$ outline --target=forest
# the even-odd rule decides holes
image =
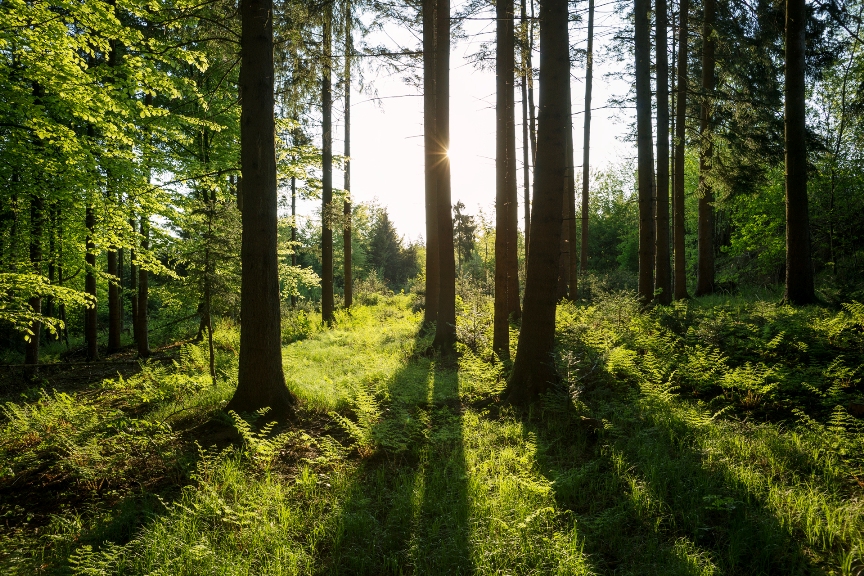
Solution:
[[[518,0],[0,0],[0,571],[4,574],[144,575],[443,574],[677,575],[864,574],[864,2],[852,0]],[[455,50],[472,41],[471,73],[494,74],[494,172],[485,209],[475,210],[451,171],[458,161],[451,77],[465,66]],[[384,127],[372,149],[351,149],[358,93],[382,105],[376,82],[392,77],[417,101],[422,159],[415,185],[397,181]],[[411,231],[386,201],[351,191],[360,158],[375,160],[375,186],[398,186],[426,227]],[[612,129],[623,153],[597,144]],[[619,116],[614,127],[599,116],[608,108]],[[623,83],[624,92],[608,97],[612,82]]]

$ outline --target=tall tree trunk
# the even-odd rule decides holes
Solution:
[[[130,248],[130,268],[129,297],[131,306],[132,328],[133,339],[137,342],[138,330],[137,332],[138,314],[138,268],[135,264],[136,252],[134,248]],[[134,216],[128,220],[132,232],[133,238],[136,236],[137,226],[136,218]]]
[[[294,397],[286,387],[281,358],[280,303],[277,252],[277,192],[275,150],[273,33],[273,0],[241,0],[240,11],[242,20],[240,81],[241,99],[241,167],[243,182],[243,195],[241,255],[241,334],[237,390],[225,409],[250,412],[269,406],[277,418],[287,417],[292,411]]]
[[[33,273],[41,276],[43,255],[42,240],[44,224],[44,199],[34,193],[30,201],[30,237],[29,254]],[[35,321],[30,324],[31,335],[25,349],[25,364],[38,364],[41,338],[41,322]],[[32,295],[28,302],[34,314],[42,314],[42,298],[38,295]]]
[[[590,145],[592,105],[593,69],[593,37],[594,15],[594,0],[589,0],[588,34],[586,60],[585,108],[584,117],[584,123],[582,180],[580,261],[582,274],[588,269],[588,245],[589,215]]]
[[[507,388],[507,400],[514,404],[526,404],[534,400],[557,380],[553,356],[556,303],[556,284],[561,226],[562,197],[565,187],[565,164],[567,116],[570,112],[567,106],[567,87],[569,83],[569,49],[566,0],[542,0],[540,8],[540,79],[541,85],[537,164],[535,168],[535,185],[531,237],[531,255],[528,261],[522,323],[513,370]]]
[[[573,238],[575,231],[574,209],[575,205],[571,198],[575,192],[572,134],[572,100],[569,79],[567,85],[567,103],[568,115],[566,119],[565,136],[565,172],[564,189],[562,199],[562,227],[560,243],[561,251],[559,262],[559,278],[557,296],[559,300],[567,297],[572,293],[575,298],[575,290],[570,291],[575,279],[571,273],[571,264],[575,257]],[[574,225],[572,231],[570,225]]]
[[[675,300],[688,299],[685,248],[685,162],[686,116],[688,89],[688,37],[689,15],[689,0],[680,0],[679,9],[678,57],[677,74],[678,78],[676,108],[675,166],[673,200],[674,216],[674,269],[675,279],[674,284]]]
[[[530,131],[531,157],[531,165],[535,167],[535,180],[536,178],[536,161],[537,139],[536,116],[536,110],[534,92],[533,70],[534,32],[535,15],[534,8],[534,0],[529,0],[530,4],[529,46],[527,58],[528,62],[528,90],[529,112]]]
[[[568,296],[572,301],[577,299],[579,256],[576,250],[579,235],[576,220],[576,197],[573,129],[571,84],[568,80],[568,100],[570,111],[567,118],[566,153],[567,177],[565,191],[565,198],[568,205],[567,233],[569,241],[569,287]]]
[[[58,260],[56,251],[57,247],[56,244],[59,215],[59,208],[58,203],[54,200],[49,209],[49,215],[50,227],[48,236],[49,240],[48,255],[48,280],[50,285],[54,286],[57,276],[57,264]],[[52,296],[46,296],[45,303],[43,309],[43,313],[46,317],[55,318],[54,300]],[[48,337],[52,340],[60,340],[60,331]]]
[[[714,293],[714,196],[710,176],[713,153],[713,140],[711,124],[711,113],[715,76],[715,41],[713,37],[715,16],[715,0],[705,0],[702,35],[703,46],[702,61],[702,100],[700,114],[700,162],[698,216],[698,259],[696,296]]]
[[[520,7],[520,20],[523,32],[527,36],[521,48],[521,66],[522,70],[521,79],[522,121],[523,175],[524,217],[524,235],[526,255],[527,256],[528,235],[530,227],[530,169],[531,163],[529,156],[528,99],[527,95],[528,81],[528,25],[525,0],[521,0]]]
[[[650,67],[650,0],[635,0],[634,10],[636,103],[637,125],[638,179],[639,230],[639,260],[638,295],[645,305],[653,299],[654,237],[653,199],[654,187],[654,164],[652,138]]]
[[[332,324],[334,311],[333,286],[333,236],[332,159],[332,45],[332,2],[327,2],[325,8],[323,31],[323,48],[322,103],[322,238],[321,242],[322,258],[322,274],[321,278],[322,296],[322,321],[328,325]]]
[[[493,349],[500,358],[509,358],[509,317],[519,314],[517,242],[518,203],[517,198],[517,177],[515,143],[515,122],[514,83],[515,73],[514,50],[514,20],[513,5],[511,1],[497,3],[496,10],[497,21],[496,42],[496,215],[495,263],[495,290],[493,336]]]
[[[112,248],[107,251],[107,272],[110,277],[108,287],[109,330],[108,339],[108,354],[116,352],[120,349],[121,345],[120,335],[122,330],[121,315],[119,284],[119,275],[118,254],[116,248]]]
[[[350,131],[351,123],[350,114],[351,102],[350,98],[351,88],[351,57],[353,53],[352,26],[352,12],[350,0],[345,1],[345,41],[344,72],[345,94],[344,125],[344,154],[345,158],[344,177],[344,186],[346,197],[343,206],[344,227],[343,232],[343,254],[344,304],[345,308],[350,308],[353,301],[352,259],[352,241],[350,183]]]
[[[655,291],[658,303],[669,304],[672,300],[670,249],[669,206],[669,168],[670,164],[669,143],[669,71],[667,47],[668,11],[666,0],[656,0],[656,48],[657,102],[657,182],[655,265]]]
[[[137,305],[138,318],[136,324],[136,333],[135,338],[137,346],[137,350],[139,358],[146,358],[150,356],[149,341],[149,318],[148,314],[149,294],[149,272],[144,267],[138,266],[138,282]],[[147,216],[142,215],[140,220],[141,250],[142,255],[146,253],[149,248],[149,220]]]
[[[424,326],[428,328],[436,323],[438,312],[440,278],[438,253],[439,249],[437,216],[438,208],[438,184],[439,164],[442,160],[443,154],[437,135],[436,108],[436,36],[437,0],[423,0],[423,11],[424,129],[424,177],[426,220],[426,272]]]
[[[805,79],[805,59],[806,5],[805,0],[786,0],[786,46],[785,89],[786,201],[786,283],[784,299],[789,303],[800,305],[816,302],[811,258],[807,182]]]
[[[437,185],[437,206],[439,278],[439,304],[436,326],[436,332],[433,344],[445,357],[455,353],[455,269],[451,199],[451,187],[449,149],[449,77],[450,55],[450,0],[438,0],[436,19],[436,114],[437,136],[442,154],[439,159]]]
[[[94,207],[92,201],[88,199],[85,214],[85,225],[87,229],[85,264],[86,268],[85,283],[85,291],[91,298],[90,306],[85,311],[85,336],[87,355],[87,359],[92,361],[99,359],[97,339],[98,329],[97,321],[96,278],[95,272],[96,260],[95,231],[96,220]]]
[[[297,267],[297,243],[296,208],[296,177],[292,176],[291,179],[291,213],[292,217],[291,236],[292,247],[291,258],[291,263],[292,267]],[[297,302],[297,296],[293,294],[291,296],[291,306],[296,308]]]

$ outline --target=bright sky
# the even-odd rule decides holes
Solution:
[[[367,75],[365,81],[374,85],[381,100],[372,101],[368,94],[352,93],[352,195],[358,203],[376,198],[387,209],[400,234],[410,241],[424,236],[425,222],[423,175],[423,132],[422,99],[416,89],[405,83],[400,75]],[[451,53],[451,170],[453,203],[462,200],[470,214],[478,214],[481,209],[491,217],[494,213],[495,178],[495,71],[478,71],[466,59],[467,55],[477,51],[481,42],[494,41],[494,21],[469,21],[467,39],[456,44]],[[591,145],[591,167],[601,168],[633,154],[631,145],[618,139],[627,131],[624,119],[630,118],[620,110],[606,108],[610,96],[620,96],[626,93],[629,81],[623,77],[605,78],[604,73],[610,71],[610,64],[595,61]],[[581,179],[584,97],[584,68],[574,66],[571,90],[573,95],[575,164],[577,168],[577,188]],[[608,6],[598,8],[595,14],[595,54],[600,58],[611,36],[602,36],[619,22]],[[516,104],[520,222],[522,227],[522,165],[521,92],[517,81]],[[334,111],[334,152],[341,153],[343,130],[341,112]],[[312,203],[303,202],[297,212],[311,214]],[[585,47],[586,26],[580,31],[582,38],[572,37],[571,42],[579,41]],[[342,187],[342,173],[337,171],[334,175],[334,186]],[[400,39],[389,24],[388,36]],[[534,64],[536,68],[539,58],[535,51]],[[406,38],[406,45],[412,46],[413,41]],[[377,44],[378,38],[374,38],[369,44]],[[539,91],[535,90],[535,105]]]

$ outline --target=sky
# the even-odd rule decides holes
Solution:
[[[385,72],[377,74],[365,72],[365,82],[373,86],[379,98],[352,90],[351,161],[351,193],[356,203],[376,200],[386,208],[399,233],[408,241],[420,240],[425,232],[422,98],[418,90],[405,82],[402,75]],[[477,70],[466,58],[485,42],[494,41],[494,21],[468,21],[466,39],[459,41],[451,50],[450,105],[452,202],[463,201],[468,213],[477,215],[481,212],[494,219],[495,174],[495,70]],[[630,81],[620,74],[604,75],[615,68],[600,60],[610,38],[602,36],[619,21],[608,6],[601,5],[595,12],[595,66],[592,103],[591,156],[592,169],[605,167],[633,154],[631,145],[620,140],[626,129],[629,111],[607,108],[609,97],[625,95]],[[581,179],[585,68],[575,66],[571,69],[574,130],[573,136],[578,189]],[[516,82],[516,109],[520,228],[523,224],[521,92]],[[389,24],[384,39],[395,48],[394,42],[402,41],[413,48],[413,37],[394,29],[395,24]],[[334,114],[334,153],[342,153],[343,129],[341,111]],[[311,214],[316,204],[304,202],[298,206],[298,213]],[[585,48],[585,27],[570,39]],[[341,171],[334,171],[334,187],[342,187],[343,178]],[[368,42],[373,45],[383,38],[372,37]],[[535,51],[534,66],[540,60]],[[539,93],[535,88],[535,104]]]

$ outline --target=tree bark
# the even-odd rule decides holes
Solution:
[[[423,0],[424,103],[424,177],[426,220],[426,272],[424,326],[428,329],[437,322],[440,280],[438,253],[439,249],[437,215],[438,205],[438,165],[443,157],[437,135],[436,109],[436,34],[437,0]]]
[[[291,213],[292,217],[291,236],[292,247],[291,258],[291,263],[292,267],[297,267],[297,244],[296,209],[296,177],[292,176],[291,181]],[[293,293],[291,296],[291,306],[296,308],[297,302],[297,297]]]
[[[791,304],[800,305],[816,302],[811,256],[807,183],[805,58],[806,4],[804,0],[786,0],[786,46],[785,90],[786,200],[786,273],[785,300]]]
[[[576,193],[573,133],[572,100],[571,86],[568,79],[568,109],[566,143],[566,154],[567,176],[565,184],[565,199],[568,205],[567,210],[568,217],[567,222],[567,233],[569,241],[569,283],[568,298],[575,301],[577,297],[579,259],[579,255],[576,250],[579,235],[576,220]]]
[[[496,41],[496,214],[495,263],[495,291],[493,333],[493,349],[500,358],[509,358],[509,318],[519,313],[517,242],[518,203],[517,198],[517,177],[515,143],[515,113],[514,90],[515,67],[514,56],[514,16],[512,2],[497,2],[496,11],[497,20]]]
[[[41,275],[43,254],[42,245],[42,240],[44,224],[44,199],[34,193],[30,201],[30,236],[29,255],[33,273]],[[41,322],[35,320],[30,326],[32,334],[25,348],[25,364],[38,364],[41,338]],[[38,295],[34,295],[29,298],[28,302],[34,314],[42,314],[42,298]]]
[[[130,271],[129,296],[131,305],[132,329],[133,339],[137,342],[138,330],[137,332],[138,314],[138,270],[135,264],[136,253],[134,248],[130,248]],[[134,216],[128,220],[134,239],[137,229],[137,223]]]
[[[437,207],[439,279],[439,304],[436,326],[436,332],[433,345],[444,356],[451,356],[455,351],[456,334],[455,329],[455,269],[451,199],[451,187],[449,149],[449,79],[450,51],[450,0],[438,0],[436,19],[436,112],[437,136],[442,154],[439,159],[437,185]]]
[[[562,197],[565,187],[565,164],[567,116],[567,86],[569,82],[569,49],[566,0],[542,0],[540,8],[540,77],[541,87],[537,163],[535,169],[535,186],[531,236],[531,255],[528,261],[522,325],[512,374],[508,383],[506,395],[508,402],[515,404],[526,404],[534,400],[557,380],[553,356],[556,303],[556,284],[561,226]]]
[[[715,0],[705,0],[702,35],[703,41],[702,66],[702,100],[700,114],[700,162],[698,216],[698,259],[696,296],[711,294],[714,290],[714,198],[710,175],[713,153],[711,121],[711,110],[714,86],[715,70],[715,43],[713,36],[715,13]]]
[[[273,35],[273,0],[242,0],[240,6],[242,23],[240,83],[241,93],[241,168],[243,180],[243,197],[241,255],[241,334],[237,390],[225,409],[249,412],[269,406],[277,419],[286,417],[293,412],[294,397],[286,387],[281,359],[280,303],[277,252],[277,194],[275,148]]]
[[[343,230],[343,267],[344,289],[344,305],[346,309],[351,307],[353,300],[352,260],[352,245],[350,183],[350,144],[351,140],[350,133],[351,121],[350,117],[351,107],[351,57],[353,53],[353,43],[351,30],[352,26],[352,12],[350,0],[345,1],[345,35],[344,78],[345,90],[344,127],[344,154],[345,158],[344,177],[344,186],[346,197],[343,206],[344,225]]]
[[[138,318],[136,324],[136,341],[138,356],[141,358],[146,358],[150,356],[149,341],[149,317],[148,313],[149,297],[149,272],[144,267],[138,266],[138,282],[137,305]],[[149,250],[149,218],[142,215],[140,221],[141,249],[141,253],[144,254]]]
[[[635,0],[634,8],[635,30],[635,65],[637,132],[639,228],[639,262],[638,291],[639,297],[645,305],[653,299],[654,235],[653,201],[654,185],[654,164],[652,139],[650,68],[650,0]]]
[[[588,268],[589,200],[590,160],[590,145],[592,105],[593,71],[593,37],[594,15],[594,0],[589,0],[588,32],[586,62],[585,106],[584,119],[584,132],[582,178],[580,259],[581,268],[583,275]]]
[[[668,11],[666,0],[656,0],[656,29],[657,121],[656,238],[655,249],[655,290],[657,301],[661,304],[669,304],[672,300],[670,248],[669,209],[669,167],[670,163],[669,144],[669,71],[667,47]]]
[[[118,254],[116,248],[107,251],[107,272],[110,277],[108,287],[108,307],[109,315],[108,354],[116,353],[121,347],[121,342],[120,335],[122,330],[121,313],[122,309],[120,305],[119,274]]]
[[[85,283],[85,291],[91,298],[91,306],[85,310],[85,338],[87,354],[87,360],[93,361],[99,359],[97,338],[98,330],[97,320],[96,281],[95,271],[96,261],[95,230],[96,221],[94,207],[89,199],[85,212],[85,225],[87,229],[85,264],[86,268]]]
[[[521,79],[522,121],[523,175],[524,219],[524,231],[525,247],[527,256],[527,243],[530,226],[530,171],[531,161],[529,157],[528,99],[527,95],[528,79],[528,26],[525,0],[521,0],[520,19],[521,25],[526,36],[525,41],[521,48],[522,59],[521,63],[522,71]]]
[[[674,216],[674,269],[675,279],[674,284],[675,300],[688,299],[685,248],[685,162],[686,116],[688,89],[688,37],[689,15],[689,0],[680,0],[679,9],[678,65],[677,74],[678,79],[676,107],[675,167],[673,199]]]
[[[332,2],[327,2],[325,8],[323,31],[323,51],[322,100],[322,245],[322,274],[321,278],[322,296],[322,319],[325,324],[332,325],[334,310],[333,287],[333,250],[332,169],[332,87],[331,83],[332,63]]]

